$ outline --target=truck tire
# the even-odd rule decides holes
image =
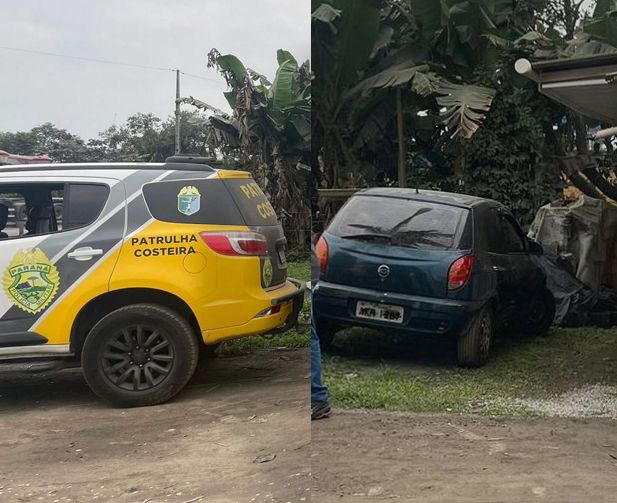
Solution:
[[[183,389],[194,373],[198,361],[199,349],[198,341],[191,325],[174,311],[163,306],[152,304],[134,304],[115,310],[104,317],[92,328],[85,341],[81,356],[83,372],[87,383],[98,396],[119,407],[134,407],[160,404],[170,399]]]
[[[460,366],[473,368],[482,366],[487,362],[494,334],[494,317],[491,305],[486,305],[477,313],[473,317],[461,334],[458,339],[458,363]]]

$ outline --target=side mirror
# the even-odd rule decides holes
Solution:
[[[537,242],[530,239],[528,239],[528,249],[530,254],[539,255],[543,255],[544,253],[543,247],[538,243]]]

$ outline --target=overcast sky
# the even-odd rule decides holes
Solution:
[[[228,109],[222,92],[226,90],[224,80],[214,70],[206,68],[206,53],[215,46],[222,54],[233,53],[249,67],[272,78],[276,69],[276,49],[289,49],[300,62],[310,58],[310,0],[2,0],[2,28],[0,32],[0,46],[35,50],[168,68],[176,68],[212,80],[206,81],[182,76],[182,96],[191,95],[220,108]],[[175,73],[140,69],[16,52],[0,49],[0,131],[27,130],[46,121],[88,139],[115,123],[120,125],[129,116],[138,112],[151,112],[164,119],[173,112],[175,95]]]

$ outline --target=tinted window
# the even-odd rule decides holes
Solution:
[[[470,235],[471,227],[466,225],[469,215],[469,210],[458,207],[397,198],[366,196],[354,196],[338,213],[328,228],[328,232],[345,238],[372,241],[381,241],[401,246],[429,249],[459,249],[464,246],[468,246],[471,241]]]
[[[109,189],[106,185],[72,183],[67,185],[63,211],[63,227],[65,230],[85,226],[94,222],[100,214],[109,196]]]
[[[509,253],[516,252],[521,252],[525,251],[525,241],[521,233],[518,228],[518,225],[514,223],[512,218],[508,216],[504,216],[501,220],[502,224],[502,228],[505,251]]]
[[[245,221],[221,179],[185,179],[147,184],[143,188],[144,196],[149,210],[155,219],[167,222],[197,224],[232,225],[245,225]]]
[[[250,179],[226,179],[225,183],[239,208],[247,224],[253,226],[266,226],[278,224],[278,218],[266,195],[254,180]]]
[[[504,253],[502,235],[501,222],[502,218],[496,208],[491,208],[486,214],[481,223],[481,231],[483,234],[487,251],[493,253]]]

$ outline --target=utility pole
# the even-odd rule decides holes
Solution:
[[[181,150],[180,122],[180,70],[176,68],[176,97],[175,104],[176,102],[175,115],[176,122],[175,127],[175,153],[179,154]]]

